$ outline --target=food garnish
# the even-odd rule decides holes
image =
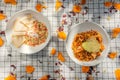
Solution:
[[[82,66],[82,72],[85,73],[89,72],[90,68],[89,66]]]
[[[6,15],[2,13],[0,13],[0,20],[4,20],[6,17]]]
[[[65,40],[67,36],[65,32],[63,31],[58,31],[58,38]]]
[[[117,54],[117,52],[110,52],[108,55],[109,58],[112,59],[116,58]]]
[[[5,3],[15,5],[17,4],[16,0],[4,0]]]
[[[51,53],[50,51],[51,55],[55,55],[56,53],[56,49],[54,48],[52,48]]]
[[[62,8],[63,3],[59,0],[56,0],[55,9],[55,11],[58,11],[61,6]]]
[[[4,45],[4,41],[0,36],[0,47]]]
[[[42,76],[39,80],[49,80],[50,76],[51,75],[46,75]]]
[[[113,29],[112,30],[112,37],[115,38],[117,37],[120,32],[120,28],[115,28]]]
[[[104,6],[107,7],[111,7],[112,6],[112,2],[109,1],[105,1],[107,2],[104,2]]]
[[[119,68],[115,70],[115,72],[116,80],[120,80],[120,69]]]
[[[39,3],[38,4],[37,3],[35,7],[38,12],[42,12],[42,10],[47,8],[48,7],[43,5]]]
[[[59,60],[62,62],[65,62],[65,58],[62,53],[63,52],[58,52],[58,57],[57,55],[58,59]]]
[[[75,13],[77,13],[81,12],[82,9],[80,5],[76,5],[76,3],[73,7],[73,10],[71,10]]]
[[[33,66],[29,65],[27,65],[26,68],[26,72],[30,74],[34,72],[35,68]]]

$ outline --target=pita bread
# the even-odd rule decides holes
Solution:
[[[13,45],[17,48],[21,47],[25,40],[25,37],[23,36],[12,36],[12,41]]]
[[[13,32],[12,35],[15,36],[22,36],[26,35],[26,32]]]

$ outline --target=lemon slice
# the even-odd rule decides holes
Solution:
[[[100,43],[93,37],[91,38],[90,38],[84,42],[82,44],[83,49],[84,49],[89,52],[98,52],[100,49]]]

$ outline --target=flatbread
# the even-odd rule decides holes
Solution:
[[[26,32],[22,31],[23,32],[13,32],[12,35],[15,36],[22,36],[26,35]]]
[[[12,36],[12,41],[13,45],[17,48],[21,47],[25,40],[25,37],[23,36]]]

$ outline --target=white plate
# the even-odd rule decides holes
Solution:
[[[6,35],[7,43],[17,50],[18,51],[22,53],[29,54],[35,53],[43,49],[48,43],[50,39],[50,33],[51,35],[50,31],[51,33],[50,25],[48,19],[41,14],[32,10],[23,10],[18,12],[13,16],[11,18],[11,20],[10,18],[7,24],[7,30],[5,31]],[[13,31],[12,27],[13,29],[14,20],[15,22],[16,18],[21,17],[29,14],[32,14],[35,19],[41,22],[45,23],[45,24],[48,29],[48,36],[46,42],[41,44],[42,45],[34,46],[36,47],[28,46],[24,44],[19,48],[16,48],[12,43],[12,39],[11,39]]]
[[[95,23],[91,22],[85,22],[83,23],[74,25],[73,27],[68,34],[66,42],[66,47],[68,54],[73,61],[80,65],[89,66],[93,66],[99,64],[102,60],[103,62],[103,60],[107,55],[109,47],[110,40],[108,35],[106,31],[102,28],[103,27]],[[96,59],[92,61],[86,62],[81,61],[76,58],[75,58],[72,48],[71,48],[74,37],[77,33],[88,31],[90,30],[95,30],[99,32],[100,33],[101,33],[103,39],[103,43],[105,47],[105,49],[101,54],[101,56]]]

